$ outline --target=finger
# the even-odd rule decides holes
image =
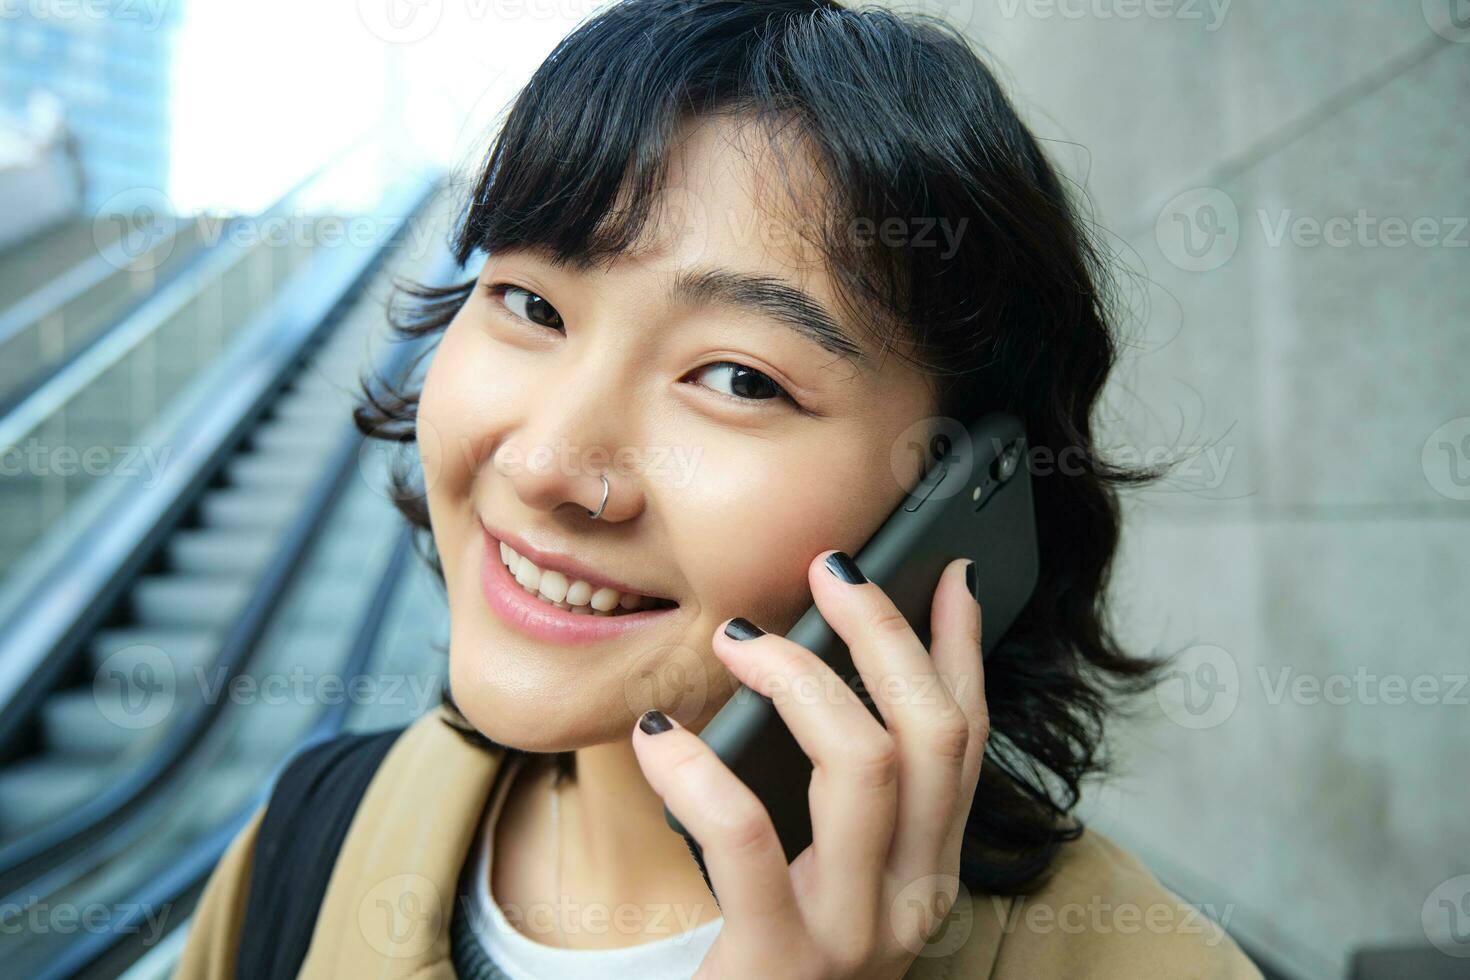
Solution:
[[[635,724],[632,744],[647,781],[700,846],[709,875],[727,924],[721,928],[749,934],[751,943],[797,943],[802,920],[783,851],[768,814],[758,798],[702,740],[669,717],[657,713],[672,727],[652,735]]]
[[[971,590],[966,573],[968,559],[958,559],[947,567],[931,608],[931,635],[930,654],[948,693],[970,722],[972,738],[967,743],[964,765],[965,779],[970,782],[977,779],[989,730],[989,717],[984,691],[983,636],[983,611]]]
[[[852,558],[841,552],[828,550],[819,554],[809,567],[808,576],[813,598],[823,617],[849,649],[856,670],[889,730],[897,734],[923,734],[936,720],[958,709],[940,683],[937,667],[906,618],[883,589],[866,579]],[[847,582],[843,576],[856,574],[861,582]]]
[[[967,729],[963,755],[957,770],[952,775],[956,787],[949,820],[937,845],[943,868],[957,866],[967,819],[973,801],[989,730],[988,711],[985,700],[981,642],[982,615],[967,578],[968,559],[957,559],[947,566],[936,590],[930,613],[930,653],[945,687],[965,718]],[[897,845],[903,855],[893,863],[928,874],[933,868],[935,842],[927,837],[934,825],[931,815],[922,812],[923,801],[904,800],[901,804]]]
[[[713,650],[745,686],[769,699],[798,744],[814,765],[809,796],[813,833],[812,860],[828,894],[839,898],[845,914],[866,919],[877,905],[879,878],[864,878],[864,870],[885,867],[894,832],[899,789],[896,747],[893,738],[840,676],[813,652],[784,637],[766,633],[747,639],[735,639],[723,627],[714,634]]]
[[[888,865],[900,874],[929,874],[945,851],[958,807],[970,728],[967,717],[949,694],[938,666],[893,601],[873,582],[848,583],[839,574],[846,564],[839,557],[835,573],[826,559],[832,552],[824,553],[809,571],[813,592],[824,618],[845,641],[898,747],[900,778],[897,818]],[[941,576],[935,593],[966,592],[962,562],[952,562]]]

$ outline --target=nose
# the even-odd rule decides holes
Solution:
[[[597,380],[564,376],[562,385],[528,391],[529,402],[520,429],[496,447],[492,462],[495,472],[508,481],[526,506],[549,513],[562,509],[585,522],[602,506],[599,522],[620,523],[640,514],[645,502],[641,475],[631,463],[641,458],[626,441],[634,406],[616,392],[630,389],[620,383],[614,391],[608,379],[617,372],[604,369]],[[603,475],[607,476],[607,501],[603,506]]]

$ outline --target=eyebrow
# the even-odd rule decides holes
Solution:
[[[777,277],[755,275],[724,268],[703,268],[679,271],[668,293],[669,300],[698,305],[720,305],[742,310],[777,320],[791,328],[804,338],[841,357],[857,362],[865,361],[862,349],[815,297],[787,281]]]

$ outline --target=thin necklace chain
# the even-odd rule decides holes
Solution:
[[[569,948],[566,939],[562,924],[561,907],[562,853],[562,845],[560,829],[560,810],[559,806],[560,790],[559,781],[554,774],[551,801],[553,834],[556,848],[555,877],[555,916],[559,939],[563,948]]]

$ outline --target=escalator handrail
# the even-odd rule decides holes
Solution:
[[[185,763],[228,699],[221,698],[194,703],[173,726],[147,759],[88,802],[38,831],[0,849],[0,891],[8,894],[0,909],[23,910],[75,876],[65,871],[87,867],[96,853],[109,851],[106,839],[120,837],[146,816],[144,804]],[[357,466],[363,435],[349,423],[323,474],[292,521],[223,642],[211,669],[225,689],[248,663]],[[407,368],[418,344],[402,344],[391,351],[383,368],[391,376]]]
[[[176,275],[141,300],[136,306],[14,398],[8,399],[0,418],[0,447],[19,446],[24,438],[169,321],[176,313],[187,307],[205,285],[214,281],[251,252],[249,246],[236,243],[226,229],[222,229],[218,242],[204,250],[187,268],[196,275]],[[345,162],[368,143],[361,139],[295,187],[258,220],[267,220],[302,199],[319,182],[329,178],[332,170]],[[255,218],[233,220],[228,228],[238,227]]]
[[[425,173],[410,177],[393,192],[383,210],[386,240],[319,251],[243,329],[222,357],[195,378],[180,400],[180,415],[164,419],[139,442],[172,447],[173,457],[154,486],[143,486],[144,474],[112,476],[138,485],[136,492],[110,498],[106,509],[16,595],[12,608],[22,613],[0,618],[0,751],[8,747],[77,648],[95,631],[165,537],[188,514],[191,504],[268,405],[295,362],[328,325],[331,313],[351,297],[439,184],[439,177]]]
[[[57,956],[37,979],[74,977],[129,941],[140,941],[142,931],[131,927],[142,909],[176,909],[190,896],[199,892],[233,839],[258,809],[265,805],[281,771],[297,753],[344,730],[349,705],[340,700],[323,708],[311,730],[277,766],[245,805],[196,842],[125,902],[111,904],[112,916],[106,926],[81,934]],[[365,673],[380,636],[388,607],[404,578],[404,571],[412,552],[412,528],[402,527],[342,664],[341,676],[347,686]],[[188,916],[173,924],[172,929],[187,928]]]
[[[7,343],[29,326],[66,305],[113,274],[128,268],[137,256],[131,255],[121,239],[81,260],[0,311],[0,345]],[[322,163],[290,187],[274,201],[256,214],[225,219],[218,237],[220,241],[228,239],[231,227],[243,220],[261,220],[284,214],[293,202],[299,199],[304,191],[326,172],[373,137],[372,131],[365,131],[334,152]],[[162,240],[155,247],[162,248],[175,239],[186,219],[173,217],[162,230]],[[23,242],[15,247],[24,248],[27,244]]]

